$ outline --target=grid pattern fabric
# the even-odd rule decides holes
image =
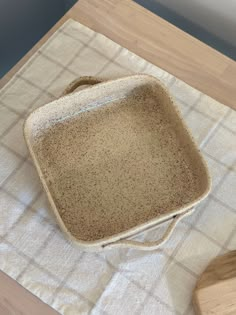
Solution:
[[[45,302],[57,310],[61,314],[69,315],[80,314],[166,314],[193,315],[191,296],[197,279],[212,258],[236,247],[236,136],[236,112],[212,99],[105,37],[72,20],[68,20],[32,57],[0,92],[0,261],[0,268]],[[213,187],[210,196],[198,206],[195,212],[180,223],[167,243],[157,251],[145,252],[129,249],[118,249],[97,253],[88,253],[79,249],[66,240],[50,213],[49,206],[24,142],[22,128],[24,120],[30,111],[57,98],[68,84],[77,77],[85,75],[93,75],[106,79],[114,78],[140,72],[150,74],[162,80],[176,99],[177,104],[202,151],[207,161],[213,180]],[[161,236],[166,226],[162,224],[157,228],[142,233],[135,238],[139,240],[155,240]]]

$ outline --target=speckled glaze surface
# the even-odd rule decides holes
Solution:
[[[206,197],[210,189],[210,180],[206,166],[182,119],[176,109],[168,92],[156,78],[146,75],[136,75],[124,78],[105,82],[61,98],[36,110],[27,118],[24,129],[26,141],[56,217],[63,231],[79,245],[97,249],[105,248],[107,244],[111,244],[184,212]]]

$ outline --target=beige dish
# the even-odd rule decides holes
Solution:
[[[155,249],[168,238],[179,220],[190,213],[190,209],[208,195],[210,188],[210,179],[206,165],[200,153],[174,104],[173,100],[166,89],[156,78],[141,74],[101,83],[66,96],[41,107],[30,114],[25,123],[24,132],[26,141],[41,180],[59,224],[68,237],[81,246],[93,250],[116,247],[132,247],[148,250]],[[153,242],[139,242],[127,238],[167,220],[171,220],[169,226],[161,239]],[[70,85],[66,93],[72,92],[80,84],[94,84],[99,82],[97,78],[83,77]]]

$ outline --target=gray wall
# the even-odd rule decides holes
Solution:
[[[0,0],[0,77],[10,70],[13,65],[31,49],[31,48],[65,13],[77,0]]]

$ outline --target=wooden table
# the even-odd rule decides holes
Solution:
[[[218,52],[194,38],[133,2],[128,0],[80,0],[11,70],[0,80],[0,87],[4,86],[18,70],[30,57],[68,18],[72,18],[89,27],[96,31],[101,33],[156,65],[164,69],[189,84],[219,101],[235,109],[236,105],[236,62]],[[46,314],[55,314],[55,311],[38,300],[31,294],[3,273],[0,272],[0,313],[7,310],[6,306],[11,310],[13,314]],[[19,301],[24,301],[24,308]],[[9,288],[8,292],[5,288]]]
[[[133,2],[128,0],[80,0],[38,43],[4,78],[0,82],[0,87],[4,85],[29,58],[48,38],[62,24],[70,17],[76,20],[98,32],[102,33],[116,42],[132,51],[154,64],[174,75],[199,90],[221,102],[235,109],[236,107],[236,62],[196,39],[140,6]]]

